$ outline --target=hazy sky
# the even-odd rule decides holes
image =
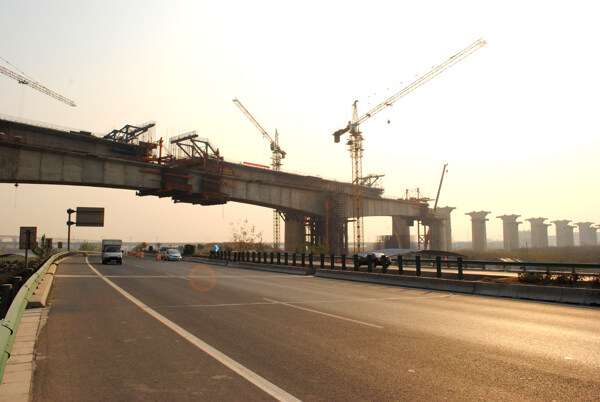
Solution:
[[[156,136],[166,138],[192,130],[211,140],[226,159],[270,164],[269,144],[231,101],[235,96],[273,137],[276,127],[286,154],[283,170],[351,181],[351,163],[346,145],[333,143],[332,133],[347,124],[355,98],[362,114],[481,37],[489,44],[363,124],[364,147],[363,172],[384,174],[385,195],[402,197],[406,189],[417,188],[434,199],[444,162],[449,164],[438,205],[457,207],[452,216],[454,241],[471,240],[469,211],[489,210],[488,239],[502,239],[500,214],[600,223],[600,191],[596,178],[600,171],[598,101],[600,91],[599,6],[597,1],[324,1],[56,1],[0,1],[0,57],[33,78],[78,104],[74,109],[0,74],[0,113],[101,134],[126,125],[156,120]],[[231,223],[246,218],[272,240],[272,212],[268,209],[237,204],[209,207],[174,204],[168,199],[136,197],[134,191],[54,186],[0,184],[0,234],[17,234],[19,226],[38,226],[38,232],[53,237],[66,237],[66,209],[81,206],[105,206],[105,228],[73,228],[73,237],[92,239],[116,237],[136,241],[202,242],[231,239]],[[366,241],[391,232],[391,218],[365,219]]]

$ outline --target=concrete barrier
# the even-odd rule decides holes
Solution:
[[[574,304],[600,306],[600,289],[570,288],[547,286],[542,286],[470,281],[462,280],[442,279],[386,274],[319,269],[314,276],[334,279],[358,281],[372,283],[427,289],[455,293],[461,293],[495,297],[499,297]]]
[[[502,283],[472,280],[461,280],[430,277],[405,275],[398,275],[397,271],[393,273],[364,272],[360,271],[320,268],[305,266],[275,265],[260,263],[243,263],[230,261],[229,266],[239,268],[300,275],[313,275],[317,277],[371,283],[385,285],[408,287],[455,293],[471,294],[485,296],[565,303],[595,306],[600,306],[600,289],[572,288]],[[219,260],[195,258],[185,258],[189,261],[196,261],[208,264],[218,264]]]

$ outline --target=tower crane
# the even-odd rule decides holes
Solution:
[[[76,107],[75,103],[71,100],[53,91],[42,85],[36,81],[16,73],[0,65],[0,73],[4,74],[11,78],[15,79],[19,84],[27,85],[43,93],[56,99],[73,107]]]
[[[277,130],[275,130],[275,141],[269,135],[240,102],[235,98],[232,100],[256,127],[269,142],[272,153],[272,161],[271,165],[274,171],[280,171],[282,163],[281,161],[285,158],[286,152],[282,150],[279,144],[279,138]],[[279,249],[280,241],[280,214],[278,210],[273,210],[273,236],[274,246],[276,250]]]
[[[339,143],[342,135],[349,132],[350,137],[347,142],[348,147],[351,155],[352,165],[353,200],[354,228],[354,241],[355,253],[363,252],[363,223],[362,176],[363,138],[359,128],[360,125],[373,116],[419,87],[484,46],[487,42],[481,38],[461,51],[402,89],[398,92],[362,116],[358,117],[357,105],[358,101],[354,101],[352,105],[353,108],[352,119],[345,128],[338,130],[333,133],[335,143]]]

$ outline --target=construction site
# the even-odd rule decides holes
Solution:
[[[91,179],[94,175],[71,177],[69,170],[56,175],[54,179],[24,175],[17,169],[10,168],[2,174],[2,182],[22,182],[85,185],[135,189],[138,196],[170,197],[175,203],[189,203],[207,206],[238,202],[272,208],[273,246],[275,250],[295,251],[300,247],[320,246],[339,254],[365,252],[364,218],[370,216],[392,216],[392,232],[385,241],[388,247],[409,249],[415,246],[411,241],[411,227],[418,249],[451,250],[452,236],[450,215],[454,207],[439,207],[438,202],[448,164],[444,164],[435,199],[425,196],[418,189],[407,189],[402,197],[386,198],[381,183],[382,174],[363,174],[363,125],[370,119],[430,80],[486,45],[484,40],[480,39],[418,78],[364,114],[358,113],[358,100],[352,103],[352,120],[332,134],[334,143],[340,143],[344,135],[348,134],[345,143],[350,154],[351,166],[351,182],[341,182],[285,172],[282,165],[287,153],[280,147],[278,130],[271,136],[236,97],[233,102],[266,140],[271,152],[271,166],[245,162],[240,164],[227,161],[217,147],[193,130],[165,139],[155,137],[155,122],[138,125],[129,124],[98,137],[87,131],[65,132],[7,120],[0,121],[0,143],[18,149],[41,149],[90,155],[109,159],[105,168],[125,171],[130,168],[118,165],[124,161],[140,163],[134,178]],[[472,220],[472,247],[475,252],[487,249],[486,218],[490,211],[468,212]],[[29,86],[72,107],[75,103],[27,77],[0,66],[0,72],[21,84]],[[519,247],[517,215],[503,215],[504,249],[509,250]],[[532,247],[548,247],[547,225],[544,218],[531,218]],[[573,229],[567,220],[555,221],[558,246],[574,246]],[[580,245],[597,245],[596,227],[590,222],[580,222]],[[41,161],[50,158],[40,153],[40,161],[14,160],[12,165],[50,163]],[[81,160],[79,169],[85,169],[89,161]],[[64,165],[64,159],[57,159],[55,163]]]

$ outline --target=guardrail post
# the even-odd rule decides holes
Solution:
[[[325,266],[325,256],[322,252],[320,255],[320,268],[322,268],[322,270]]]
[[[252,252],[252,263],[255,263],[256,261],[256,252]]]
[[[292,265],[295,266],[296,266],[296,262],[297,256],[295,252],[293,253],[292,254]]]
[[[367,256],[367,272],[372,272],[373,266],[372,256],[373,255],[369,254]]]
[[[358,255],[356,254],[354,254],[353,258],[354,262],[354,266],[353,270],[356,271],[358,271],[359,264],[358,261]]]
[[[10,306],[12,299],[12,285],[10,284],[3,284],[1,288],[0,299],[0,318],[4,318]]]
[[[313,268],[313,254],[311,253],[310,252],[308,256],[309,264],[309,268]]]
[[[398,274],[401,275],[403,274],[403,258],[400,254],[398,257]]]
[[[286,265],[287,267],[288,263],[288,254],[286,251],[284,254],[284,265]]]
[[[436,258],[436,277],[438,278],[442,278],[441,260],[441,258],[442,257],[438,256]]]
[[[341,256],[341,268],[342,270],[346,270],[346,256],[347,255],[343,254]]]
[[[463,280],[464,277],[463,272],[463,261],[462,257],[458,257],[457,260],[458,274],[458,278],[459,280]]]
[[[382,257],[382,273],[385,274],[387,273],[387,256],[384,254]]]
[[[20,276],[14,276],[12,280],[12,293],[11,300],[13,300],[20,289],[21,286],[23,281],[21,280],[24,279]]]
[[[305,253],[302,253],[301,256],[301,266],[304,267],[305,267]]]
[[[271,251],[269,255],[270,259],[270,264],[273,264],[274,262],[274,253],[272,252]]]
[[[277,252],[277,265],[280,265],[281,263],[281,253],[279,252]]]
[[[334,254],[330,254],[330,265],[332,270],[336,269],[335,268],[335,256]]]
[[[30,278],[34,273],[38,269],[39,269],[39,265],[38,267],[37,265],[35,271],[34,270],[33,268],[27,268],[26,271],[26,279]]]
[[[416,274],[416,276],[421,276],[421,257],[417,255],[418,256],[415,256]]]
[[[239,254],[239,253],[234,251],[233,254],[233,261],[236,262],[237,262]]]

